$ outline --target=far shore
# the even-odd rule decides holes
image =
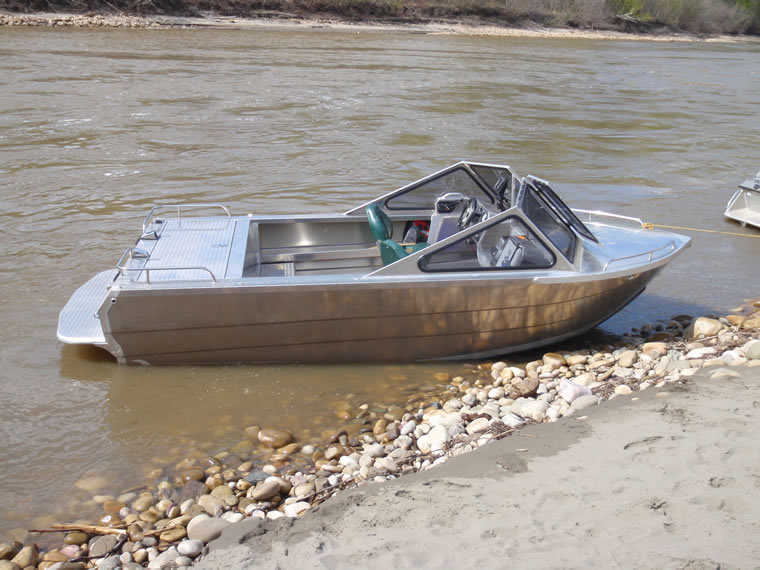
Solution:
[[[212,14],[202,17],[165,16],[158,15],[140,16],[128,14],[86,14],[35,12],[29,14],[0,11],[0,26],[17,27],[29,27],[146,28],[215,29],[235,30],[252,29],[325,29],[358,32],[400,32],[437,35],[483,36],[529,38],[576,39],[663,42],[712,42],[727,43],[760,42],[760,37],[743,35],[696,35],[684,33],[629,33],[617,31],[556,27],[550,28],[532,24],[521,27],[500,26],[489,23],[471,23],[448,21],[433,21],[418,23],[371,21],[351,21],[335,17],[305,16],[290,14],[264,14],[256,18],[223,16]]]

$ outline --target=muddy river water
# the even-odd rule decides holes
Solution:
[[[721,212],[737,183],[760,169],[760,44],[674,43],[475,37],[329,30],[128,30],[4,28],[0,30],[0,390],[0,535],[74,516],[75,505],[90,495],[73,484],[85,477],[105,477],[104,492],[118,492],[142,482],[146,472],[184,457],[191,449],[220,450],[240,440],[243,429],[252,423],[290,428],[301,440],[316,436],[336,423],[335,401],[383,405],[436,385],[435,372],[458,373],[462,364],[321,366],[123,367],[94,353],[62,347],[55,337],[57,314],[70,294],[93,273],[113,265],[138,236],[142,217],[154,203],[222,202],[234,213],[341,211],[463,158],[508,163],[518,172],[548,178],[572,207],[604,209],[657,223],[753,234],[724,220]],[[692,247],[655,280],[646,293],[602,328],[614,333],[675,314],[725,310],[758,293],[760,240],[695,232]]]

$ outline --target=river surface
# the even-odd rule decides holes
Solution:
[[[288,427],[303,441],[335,425],[334,401],[383,405],[435,383],[434,372],[458,373],[463,365],[331,366],[124,367],[86,351],[63,347],[55,338],[57,314],[71,293],[95,272],[113,266],[125,248],[137,239],[143,215],[156,203],[222,202],[235,213],[319,212],[342,211],[460,159],[508,163],[518,172],[548,179],[572,207],[605,209],[655,223],[754,234],[722,219],[724,206],[738,183],[760,169],[760,45],[499,38],[328,30],[129,30],[0,28],[0,391],[2,395],[0,475],[0,534],[75,517],[78,503],[90,496],[73,484],[84,477],[105,476],[102,492],[117,492],[142,483],[146,473],[196,450],[218,451],[241,440],[243,427],[253,424]],[[678,313],[724,311],[758,293],[760,240],[696,232],[691,248],[664,271],[643,296],[602,327],[614,333]]]

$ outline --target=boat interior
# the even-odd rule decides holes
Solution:
[[[390,275],[439,272],[520,269],[575,269],[591,261],[598,266],[601,262],[591,254],[599,240],[544,182],[536,177],[517,178],[507,166],[461,162],[342,214],[324,215],[231,217],[224,206],[203,204],[190,207],[196,209],[222,208],[227,215],[214,217],[187,215],[189,206],[167,206],[154,208],[143,222],[143,234],[136,247],[127,250],[117,266],[127,281],[154,282],[251,278]],[[167,208],[176,209],[176,217],[162,217]]]

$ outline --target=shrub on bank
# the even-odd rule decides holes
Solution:
[[[289,14],[301,16],[330,16],[356,20],[375,20],[396,21],[463,20],[499,25],[516,25],[533,24],[633,31],[649,31],[661,28],[698,34],[713,34],[760,33],[760,0],[0,0],[0,9],[23,12],[42,11],[59,11],[75,13],[121,11],[128,14],[146,15],[155,14],[190,16],[207,11],[229,16],[256,17]]]

